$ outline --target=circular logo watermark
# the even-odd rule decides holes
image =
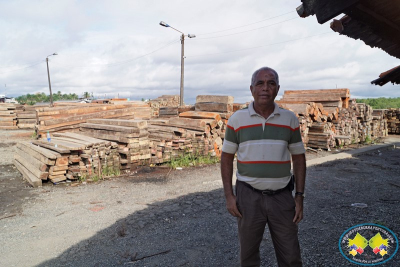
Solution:
[[[346,230],[339,239],[339,249],[342,255],[349,261],[356,264],[366,266],[372,266],[381,264],[386,262],[393,258],[399,247],[399,243],[395,234],[390,229],[377,224],[367,223],[354,226]]]

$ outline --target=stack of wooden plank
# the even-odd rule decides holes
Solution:
[[[364,141],[369,139],[373,140],[372,133],[372,124],[371,126],[372,120],[372,107],[364,103],[356,103],[358,112],[357,115],[359,136],[361,141]]]
[[[127,108],[132,108],[133,110],[133,114],[121,116],[117,118],[124,119],[130,119],[147,120],[151,118],[152,117],[151,112],[151,108],[149,104],[149,103],[142,101],[119,101],[115,102],[111,102],[111,104],[118,105],[123,105]]]
[[[75,133],[65,132],[67,133],[54,133],[50,143],[58,146],[57,147],[71,150],[68,156],[68,169],[66,175],[67,178],[71,180],[79,179],[83,176],[90,177],[94,176],[102,177],[102,171],[106,168],[119,169],[120,164],[120,160],[117,143],[90,137]],[[40,143],[35,143],[42,146],[47,144],[45,140]],[[49,148],[54,149],[50,147],[46,146]]]
[[[196,98],[195,111],[213,112],[218,113],[221,117],[222,119],[227,120],[233,113],[234,112],[233,107],[234,97],[232,96],[210,95],[198,95]]]
[[[233,103],[233,112],[237,112],[235,111],[248,107],[248,105],[251,103]]]
[[[308,141],[307,146],[313,148],[318,148],[325,149],[329,151],[330,151],[331,148],[336,146],[335,140],[334,127],[331,122],[314,122],[310,128],[309,127],[308,137]]]
[[[189,153],[203,155],[220,156],[225,130],[225,125],[221,117],[220,112],[210,112],[189,110],[179,114],[179,117],[174,117],[167,119],[153,119],[149,121],[149,136],[151,143],[152,163],[163,163],[175,158],[183,156]]]
[[[372,128],[372,134],[373,138],[375,138],[384,137],[388,135],[388,126],[387,119],[385,119],[385,111],[387,110],[379,109],[375,109],[377,110],[372,110],[372,120],[371,124]]]
[[[160,107],[178,107],[180,102],[180,96],[178,95],[163,95],[159,97],[158,97],[155,99],[150,100],[150,102],[158,102]]]
[[[166,118],[176,116],[178,116],[179,112],[178,111],[178,107],[160,107],[159,110],[159,117],[162,118]]]
[[[149,104],[151,108],[151,114],[152,118],[165,117],[177,116],[178,114],[178,109],[177,109],[180,103],[180,96],[178,95],[163,95],[155,99],[149,101]]]
[[[217,154],[214,150],[213,144],[207,136],[211,136],[213,132],[220,128],[221,122],[219,115],[215,114],[215,118],[208,114],[206,119],[199,118],[193,119],[182,117],[175,117],[168,120],[162,119],[154,119],[149,121],[149,137],[151,141],[151,152],[152,154],[151,163],[163,163],[190,153],[193,154],[205,155],[210,154],[216,155]],[[191,116],[190,113],[195,111],[181,113],[185,116]]]
[[[97,139],[74,133],[53,133],[50,141],[42,139],[36,140],[31,143],[27,142],[18,143],[14,161],[15,165],[31,185],[36,187],[42,185],[42,180],[56,183],[67,180],[75,180],[84,176],[89,178],[95,175],[100,178],[104,169],[107,168],[119,169],[119,160],[118,147],[117,143]]]
[[[124,105],[116,105],[86,104],[81,105],[54,107],[42,107],[37,109],[38,124],[36,127],[38,135],[42,135],[47,132],[71,131],[71,129],[78,129],[80,123],[85,123],[88,119],[99,118],[119,118],[125,116],[133,116],[137,109],[137,108]]]
[[[127,170],[140,165],[148,164],[151,156],[149,145],[149,134],[147,121],[143,120],[98,119],[91,119],[84,123],[80,124],[80,133],[96,138],[106,140],[117,142],[118,146],[118,151],[120,154],[120,170]]]
[[[22,142],[17,144],[16,152],[14,158],[14,164],[28,182],[35,187],[42,185],[42,180],[50,179],[51,181],[56,182],[66,180],[65,174],[68,167],[68,156],[65,154],[70,152],[66,149],[63,154],[38,146],[28,142]]]
[[[387,119],[388,127],[388,133],[391,134],[400,134],[400,108],[394,109],[396,108],[391,108],[387,110],[385,114],[385,118]]]
[[[310,102],[321,103],[325,107],[331,107],[348,108],[350,97],[350,90],[345,88],[346,89],[332,89],[310,90],[286,90],[281,100],[282,101],[288,103],[299,103]]]
[[[13,129],[18,129],[17,125],[16,106],[13,104],[4,103],[0,103],[0,129],[12,130]]]
[[[227,118],[227,113],[223,112],[216,112],[194,111],[184,112],[179,114],[179,118],[184,118],[191,119],[195,121],[199,120],[203,120],[206,128],[204,132],[204,140],[206,148],[204,153],[213,156],[220,156],[222,149],[222,143],[225,136],[226,125],[228,117]],[[221,114],[226,117],[222,120]],[[227,98],[231,98],[228,95]]]
[[[17,119],[17,124],[18,128],[23,129],[34,129],[37,122],[36,114],[36,110],[35,106],[23,105],[17,105],[16,109]]]

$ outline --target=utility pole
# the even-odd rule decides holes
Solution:
[[[50,76],[49,72],[48,57],[52,56],[53,55],[57,55],[57,53],[54,53],[46,57],[47,70],[48,76],[49,87],[50,97],[50,107],[53,107],[53,97],[51,87]]]
[[[193,38],[197,37],[193,34],[191,34],[185,35],[184,33],[169,25],[163,21],[162,20],[159,24],[164,27],[169,27],[181,33],[182,34],[180,39],[181,41],[181,71],[180,90],[180,106],[183,106],[184,100],[184,57],[185,59],[184,52],[184,42],[185,36],[190,37],[188,38]]]
[[[181,36],[181,73],[180,90],[180,104],[181,108],[183,106],[184,92],[184,40],[185,36],[183,33]]]

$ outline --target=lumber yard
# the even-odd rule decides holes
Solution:
[[[247,107],[248,103],[234,103],[234,96],[198,95],[194,105],[179,106],[179,95],[164,95],[147,102],[122,99],[96,100],[91,103],[55,103],[54,107],[42,106],[29,106],[14,104],[0,104],[0,129],[31,129],[35,131],[36,138],[29,142],[18,143],[14,159],[14,164],[28,182],[35,187],[41,186],[43,182],[51,182],[55,184],[65,181],[79,181],[82,177],[103,176],[106,169],[118,173],[129,172],[141,166],[162,164],[189,154],[216,157],[220,156],[228,119],[235,111]],[[302,136],[305,147],[312,150],[325,150],[377,139],[392,134],[400,134],[400,109],[374,110],[369,106],[351,99],[349,89],[324,89],[319,90],[307,90],[285,91],[283,97],[276,102],[280,107],[293,111],[298,117]]]

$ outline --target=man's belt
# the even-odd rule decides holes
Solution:
[[[258,192],[262,194],[263,195],[273,195],[277,194],[281,192],[289,189],[287,185],[286,187],[276,190],[260,190],[253,187],[249,184],[245,182],[238,180],[236,181],[241,183],[243,183],[242,184],[256,192]]]

